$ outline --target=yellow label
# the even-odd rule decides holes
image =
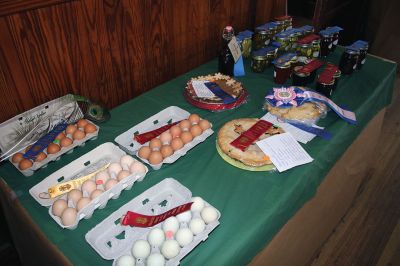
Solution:
[[[87,180],[91,179],[93,177],[98,173],[106,169],[111,164],[109,163],[94,172],[82,177],[62,183],[49,188],[48,189],[48,193],[51,199],[52,198],[53,198],[66,193],[72,190],[72,189],[79,188],[82,184],[84,182]]]

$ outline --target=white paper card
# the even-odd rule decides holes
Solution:
[[[198,97],[205,98],[211,98],[215,97],[215,95],[204,83],[210,81],[202,80],[195,80],[197,81],[192,81],[192,85],[195,92]]]
[[[268,155],[273,164],[274,164],[280,173],[294,167],[297,166],[312,162],[313,158],[307,153],[290,133],[283,133],[262,140],[257,142],[256,143],[264,153]]]
[[[235,36],[233,36],[231,40],[228,44],[228,46],[233,56],[235,63],[238,61],[241,55],[241,50],[239,44],[238,44]]]
[[[262,117],[261,118],[261,119],[269,122],[280,127],[286,132],[287,132],[291,133],[294,138],[298,141],[304,144],[305,144],[312,140],[317,135],[302,130],[290,124],[278,120],[276,116],[273,115],[268,112],[267,114]],[[313,127],[321,129],[323,129],[324,128],[313,125]]]

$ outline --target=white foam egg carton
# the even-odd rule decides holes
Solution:
[[[24,170],[19,169],[18,164],[19,163],[13,163],[12,161],[12,157],[9,158],[9,160],[22,174],[26,176],[30,176],[33,175],[36,170],[47,167],[48,163],[52,161],[54,161],[59,160],[62,155],[66,153],[72,153],[74,149],[74,148],[79,146],[83,147],[87,141],[97,139],[98,133],[100,128],[96,125],[91,122],[89,122],[96,126],[96,130],[95,132],[86,134],[84,138],[80,140],[74,140],[71,135],[72,134],[66,134],[66,137],[68,137],[73,140],[73,142],[70,146],[66,147],[61,147],[60,151],[56,153],[52,154],[47,154],[46,148],[42,151],[46,153],[47,157],[43,160],[39,162],[33,162],[33,166],[29,168]],[[20,152],[24,153],[26,149],[22,149]]]
[[[210,128],[202,132],[202,134],[196,137],[190,142],[186,144],[180,149],[170,156],[164,159],[161,164],[154,165],[149,163],[148,160],[138,157],[137,151],[143,146],[148,146],[150,143],[141,144],[134,139],[135,135],[143,133],[154,130],[163,126],[185,119],[189,117],[190,113],[176,106],[170,106],[140,123],[118,136],[115,141],[121,148],[131,155],[135,155],[139,158],[144,162],[149,165],[155,170],[160,169],[165,162],[169,164],[174,162],[182,156],[183,156],[191,149],[195,146],[202,142],[215,132]]]
[[[95,209],[104,208],[110,199],[117,199],[123,190],[130,190],[135,182],[143,180],[148,171],[148,167],[144,166],[146,170],[144,174],[140,173],[132,174],[118,182],[117,184],[110,189],[105,191],[100,195],[94,199],[87,205],[78,212],[76,222],[69,226],[64,226],[59,217],[53,215],[51,205],[58,199],[67,199],[67,193],[54,198],[47,199],[40,197],[41,193],[47,192],[50,187],[87,175],[96,171],[109,163],[119,162],[121,157],[127,154],[113,143],[108,142],[99,146],[82,156],[47,177],[29,190],[29,192],[34,199],[41,205],[49,208],[49,214],[62,228],[75,229],[81,219],[90,219]],[[68,207],[75,207],[73,201],[68,201]],[[85,191],[84,191],[82,196],[88,196]]]
[[[126,226],[120,225],[120,219],[128,210],[146,215],[157,215],[191,201],[192,194],[191,191],[176,180],[172,178],[167,178],[147,190],[120,208],[92,229],[85,235],[85,239],[100,256],[107,260],[113,260],[113,266],[117,266],[117,259],[124,255],[131,255],[132,246],[134,242],[141,239],[146,240],[149,232],[154,228],[162,228],[163,222],[151,227],[144,228],[138,227]],[[195,235],[191,243],[181,248],[179,254],[175,257],[166,261],[166,265],[179,265],[181,260],[192,250],[199,244],[207,239],[209,234],[220,224],[219,219],[221,215],[217,209],[218,215],[218,219],[212,223],[206,224],[205,230],[199,234]],[[146,259],[136,259],[135,265],[146,265]],[[151,246],[151,253],[160,253],[159,247]],[[192,212],[192,218],[201,218],[200,212]],[[180,222],[180,228],[188,227],[188,223]],[[205,206],[212,206],[205,201],[204,200]]]

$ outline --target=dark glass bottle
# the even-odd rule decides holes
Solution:
[[[234,32],[232,27],[227,25],[224,29],[222,36],[222,48],[219,54],[218,71],[223,74],[231,76],[233,76],[234,72],[234,64],[235,64],[233,56],[228,46],[228,44],[231,40],[234,35]]]

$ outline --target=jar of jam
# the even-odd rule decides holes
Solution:
[[[343,53],[340,60],[339,67],[340,71],[345,75],[347,75],[352,74],[355,69],[356,69],[359,55],[359,51],[357,50],[350,49],[346,49]]]
[[[319,39],[312,41],[312,58],[318,58],[320,54],[320,39]]]
[[[319,76],[316,85],[316,90],[321,93],[327,97],[331,97],[335,88],[334,85],[334,78],[330,79],[322,78],[324,77]]]
[[[310,83],[310,77],[311,73],[307,72],[303,72],[299,71],[304,67],[300,66],[296,66],[295,68],[294,66],[292,77],[292,85],[297,86],[304,86]]]
[[[321,31],[320,34],[321,38],[320,45],[320,53],[322,57],[324,57],[328,56],[331,51],[332,48],[333,36],[330,32],[325,31]]]
[[[357,67],[356,67],[358,70],[361,69],[365,62],[368,49],[368,45],[366,45],[364,46],[359,48],[359,56],[357,62]]]
[[[302,44],[298,44],[298,46],[297,50],[300,55],[305,56],[311,59],[313,52],[312,44],[310,43],[300,43]]]
[[[263,27],[259,27],[255,29],[255,33],[253,34],[253,38],[252,42],[254,47],[254,50],[258,50],[266,46],[266,41],[268,44],[269,40],[269,35],[267,29]]]
[[[337,70],[333,77],[334,79],[334,90],[337,88],[341,74],[341,71],[339,70]]]
[[[283,84],[290,78],[291,74],[291,67],[290,63],[285,63],[287,64],[274,64],[274,82],[278,84]]]
[[[260,73],[264,71],[268,63],[267,56],[263,51],[257,50],[259,51],[254,51],[252,54],[251,68],[253,72]]]

